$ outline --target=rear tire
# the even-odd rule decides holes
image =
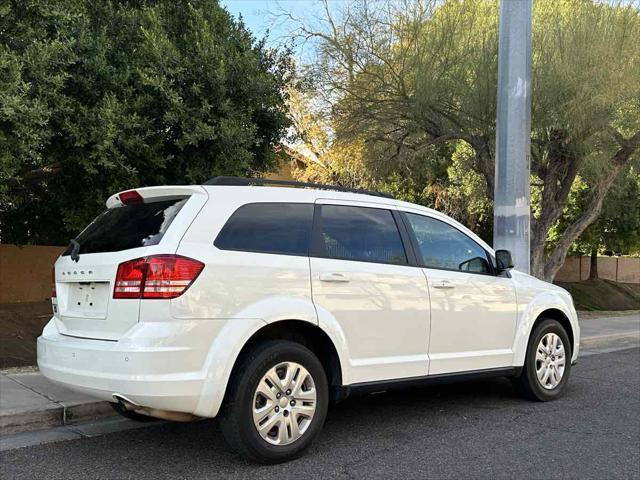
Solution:
[[[265,464],[273,464],[291,460],[301,455],[310,445],[320,432],[325,421],[328,404],[328,384],[324,368],[313,352],[298,343],[282,340],[266,342],[255,347],[245,354],[234,369],[220,417],[221,430],[227,442],[234,451],[253,461]]]
[[[530,337],[522,373],[514,382],[519,394],[525,398],[536,401],[549,401],[557,399],[563,394],[570,375],[572,352],[568,335],[563,326],[557,321],[553,319],[544,319],[534,329]]]

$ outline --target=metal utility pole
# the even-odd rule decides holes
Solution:
[[[498,84],[497,101],[497,121],[494,208],[494,234],[493,241],[495,249],[507,249],[511,251],[516,269],[528,273],[530,269],[530,143],[531,117],[531,48],[532,0],[500,0],[499,15]]]

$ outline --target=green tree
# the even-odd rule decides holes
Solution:
[[[357,0],[347,3],[340,15],[332,15],[328,8],[320,21],[302,23],[301,34],[316,41],[318,55],[314,70],[332,107],[337,139],[361,136],[366,140],[368,163],[403,170],[404,165],[436,146],[466,144],[473,150],[467,164],[485,180],[487,201],[493,201],[497,68],[498,9],[496,0],[453,0],[443,3],[433,0],[400,0],[386,3]],[[571,244],[598,218],[606,195],[617,176],[629,166],[640,145],[640,100],[637,87],[640,83],[640,20],[637,2],[614,4],[584,0],[539,0],[534,3],[532,141],[531,171],[533,183],[539,186],[538,201],[532,221],[532,273],[550,281],[563,263]],[[555,242],[548,242],[548,236],[564,217],[572,186],[579,177],[586,182],[588,197],[583,210],[568,223]]]
[[[611,188],[603,203],[602,211],[598,219],[587,228],[576,241],[571,249],[576,253],[583,255],[590,255],[592,259],[590,273],[590,278],[597,279],[597,255],[602,253],[610,255],[640,255],[640,175],[635,167],[631,166],[624,174],[619,176]],[[577,203],[588,201],[582,188],[577,197]],[[585,209],[583,204],[577,211]]]
[[[104,207],[105,198],[117,191],[144,185],[197,183],[217,174],[245,175],[261,173],[275,165],[274,147],[289,126],[285,105],[286,86],[293,69],[289,52],[267,49],[263,41],[256,41],[241,22],[234,20],[215,0],[169,1],[11,0],[0,5],[0,239],[6,243],[65,243]]]

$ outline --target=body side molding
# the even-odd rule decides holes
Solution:
[[[485,379],[501,377],[516,377],[520,375],[523,367],[514,367],[495,368],[472,371],[468,371],[397,379],[358,383],[336,387],[332,393],[334,401],[341,401],[352,395],[372,393],[415,387],[462,382],[470,380]]]

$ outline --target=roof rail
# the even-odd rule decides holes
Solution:
[[[339,186],[318,183],[268,179],[256,178],[250,178],[230,176],[217,176],[206,181],[203,185],[230,186],[240,186],[263,185],[283,186],[320,189],[363,194],[393,199],[392,195],[386,193],[361,189],[356,189]]]

